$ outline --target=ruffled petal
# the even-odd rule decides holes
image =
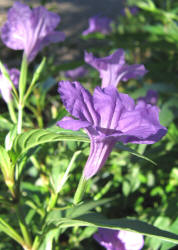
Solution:
[[[93,98],[89,92],[84,88],[83,88],[79,82],[61,81],[58,86],[58,91],[61,96],[61,98],[66,108],[74,117],[78,118],[83,121],[87,121],[91,124],[97,126],[99,119],[98,115],[94,109],[93,102]]]
[[[112,86],[108,86],[107,88],[103,89],[102,89],[99,87],[95,88],[95,90],[93,96],[95,110],[99,113],[100,117],[100,125],[98,125],[102,128],[111,129],[116,129],[123,107],[122,103],[117,90],[116,88]]]
[[[90,123],[86,121],[76,120],[70,117],[64,117],[62,120],[58,121],[56,125],[61,127],[65,129],[70,129],[76,131],[82,129],[80,128],[85,128],[91,125]]]
[[[121,70],[119,78],[118,76],[118,81],[128,81],[130,79],[135,79],[139,78],[143,76],[148,72],[145,68],[144,65],[134,64],[136,65],[127,65],[123,66],[122,70]]]
[[[133,143],[150,144],[154,143],[158,141],[167,133],[167,129],[159,123],[159,110],[156,106],[152,106],[148,104],[144,107],[139,106],[139,108],[136,107],[134,111],[122,113],[117,129],[123,133],[123,139],[120,140],[126,143],[129,142]]]
[[[26,39],[27,41],[27,36],[30,35],[29,32],[31,33],[31,18],[32,12],[30,8],[26,5],[19,2],[15,2],[13,6],[8,12],[8,18],[6,22],[3,26],[1,30],[1,36],[2,40],[6,46],[12,49],[16,50],[20,50],[25,49]]]

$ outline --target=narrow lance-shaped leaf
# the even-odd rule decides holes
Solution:
[[[125,218],[119,219],[108,219],[99,214],[93,213],[89,213],[91,214],[85,214],[77,218],[73,219],[67,218],[63,218],[56,220],[51,221],[51,224],[56,226],[55,227],[61,226],[59,227],[63,228],[79,226],[86,226],[97,227],[120,230],[124,230],[139,233],[146,236],[153,237],[163,240],[175,243],[178,243],[178,235],[175,234],[167,231],[162,230],[145,222],[140,221],[135,219],[129,219]]]
[[[17,136],[14,142],[13,149],[14,151],[18,156],[22,154],[31,148],[32,148],[41,144],[51,142],[64,141],[68,140],[70,141],[74,141],[89,142],[88,136],[81,132],[75,132],[71,131],[63,130],[58,129],[59,132],[53,132],[47,129],[34,129],[27,132],[21,134]]]

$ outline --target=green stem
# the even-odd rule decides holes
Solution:
[[[8,108],[9,112],[12,122],[16,124],[17,123],[17,119],[14,108],[13,103],[11,100],[7,105],[8,105]]]
[[[18,109],[18,117],[17,132],[19,134],[21,134],[22,130],[22,126],[23,114],[23,107],[19,102]]]
[[[77,204],[82,201],[87,185],[87,181],[83,175],[82,176],[81,178],[75,194],[74,197],[73,203],[76,205]]]
[[[28,62],[25,54],[24,52],[22,60],[21,69],[19,83],[19,91],[20,103],[23,103],[24,94],[26,89],[27,74],[28,70]]]
[[[25,54],[24,52],[21,66],[21,70],[19,82],[19,96],[18,113],[18,123],[17,130],[18,134],[21,134],[22,130],[23,113],[23,108],[25,104],[24,101],[24,95],[26,88],[27,77],[28,67],[28,62]]]
[[[54,208],[58,199],[58,194],[60,193],[52,193],[49,203],[48,207],[47,208],[48,213],[52,208]]]
[[[27,90],[27,91],[24,97],[24,101],[25,103],[28,97],[32,91],[34,86],[39,78],[42,71],[44,67],[46,60],[46,58],[43,58],[43,59],[38,67],[35,72],[33,76],[32,82],[31,83]]]

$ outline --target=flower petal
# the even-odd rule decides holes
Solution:
[[[7,47],[17,50],[21,50],[25,48],[25,41],[27,36],[29,35],[30,23],[32,12],[30,8],[26,5],[19,2],[15,2],[13,6],[8,12],[8,18],[6,22],[3,26],[1,30],[1,36],[2,40]]]
[[[119,94],[117,90],[114,86],[111,85],[103,89],[99,87],[95,88],[95,90],[93,96],[95,110],[100,114],[100,127],[105,128],[111,129],[113,130],[117,128],[121,114],[126,108],[127,111],[135,109],[134,108],[134,102],[132,98],[125,94]]]
[[[121,81],[127,81],[132,78],[136,79],[143,76],[148,72],[145,68],[144,65],[134,64],[136,65],[125,65],[122,69],[122,71],[120,75],[118,80]]]
[[[58,121],[56,125],[66,129],[70,129],[76,131],[82,129],[80,128],[85,128],[91,125],[90,124],[90,123],[86,121],[76,120],[72,119],[74,118],[68,117],[64,117],[62,120]]]
[[[65,76],[72,79],[72,80],[76,80],[78,78],[84,77],[88,72],[89,71],[82,66],[79,67],[75,68],[76,69],[69,70],[65,72]]]
[[[160,124],[159,119],[159,110],[156,106],[152,106],[148,104],[144,106],[146,107],[140,106],[137,108],[138,104],[136,107],[134,111],[122,113],[119,123],[118,127],[117,129],[123,132],[123,138],[124,139],[120,140],[126,143],[128,142],[146,144],[150,144],[154,143],[158,141],[166,134],[167,130],[167,129]]]
[[[88,179],[95,175],[104,165],[115,144],[116,141],[115,140],[108,142],[95,142],[95,139],[91,137],[90,154],[88,159],[84,168],[84,175],[86,179]]]
[[[94,16],[90,18],[89,19],[89,25],[88,29],[84,30],[82,33],[82,35],[87,35],[94,32],[99,32],[103,34],[107,34],[111,32],[111,26],[110,28],[111,19],[106,17],[98,16]]]
[[[93,99],[90,93],[84,88],[83,88],[79,82],[61,81],[58,86],[58,91],[61,96],[61,98],[66,108],[74,117],[78,118],[83,121],[88,121],[91,125],[95,125],[97,126],[99,118],[98,115],[94,109],[93,103]]]

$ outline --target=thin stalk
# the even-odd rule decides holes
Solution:
[[[87,181],[83,175],[82,175],[78,186],[76,192],[74,196],[74,198],[73,202],[75,205],[81,202],[83,198],[87,185]]]
[[[18,123],[17,130],[18,134],[21,134],[22,130],[23,116],[23,108],[25,104],[24,101],[24,95],[26,88],[27,77],[28,69],[28,62],[25,54],[24,52],[21,66],[21,70],[19,82],[19,96],[18,113]]]
[[[8,105],[8,108],[11,119],[13,123],[17,123],[17,119],[14,108],[13,103],[11,100],[7,105]]]
[[[58,199],[58,194],[60,193],[52,193],[51,196],[48,207],[47,208],[48,213],[52,208],[54,208]]]
[[[20,103],[18,106],[18,117],[17,132],[19,134],[21,134],[22,130],[22,126],[23,116],[23,107]]]
[[[38,67],[35,72],[31,83],[27,90],[27,91],[24,97],[24,101],[25,103],[28,97],[32,91],[34,86],[39,78],[42,71],[44,67],[46,60],[46,58],[43,58],[43,59]]]

